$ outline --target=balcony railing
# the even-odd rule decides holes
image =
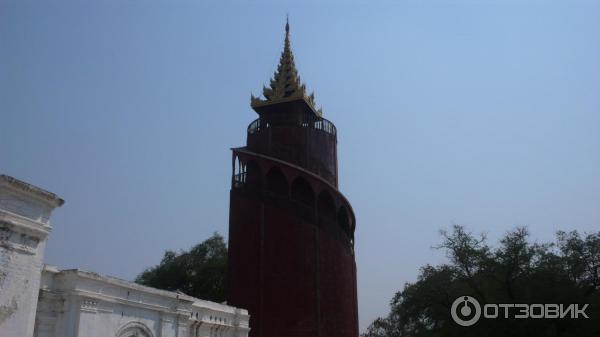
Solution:
[[[314,116],[305,116],[302,120],[298,121],[289,121],[285,120],[271,121],[266,121],[263,119],[259,118],[250,123],[247,130],[248,134],[252,134],[257,133],[269,128],[279,126],[294,126],[305,127],[323,131],[330,134],[335,136],[337,132],[334,124],[327,119]]]
[[[244,173],[234,174],[232,178],[232,183],[234,188],[240,188],[244,186],[246,182],[246,172],[242,172]]]

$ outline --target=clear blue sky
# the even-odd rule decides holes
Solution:
[[[55,192],[67,201],[54,215],[46,261],[64,268],[79,267],[128,279],[160,260],[165,249],[187,249],[216,231],[227,235],[231,147],[244,145],[246,126],[257,116],[249,107],[250,92],[258,94],[275,69],[283,41],[285,14],[290,13],[292,44],[300,74],[339,131],[340,187],[353,204],[358,220],[356,239],[361,330],[376,316],[387,314],[389,300],[406,282],[415,281],[420,265],[444,262],[444,254],[430,248],[440,241],[438,230],[459,223],[494,240],[516,225],[528,225],[535,240],[551,240],[556,229],[590,231],[600,227],[600,1],[403,1],[317,4],[199,1],[0,1],[0,171]]]

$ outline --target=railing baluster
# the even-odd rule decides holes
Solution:
[[[333,123],[326,119],[313,116],[309,116],[301,120],[299,124],[294,124],[301,127],[306,127],[326,132],[335,136],[336,134],[336,129]],[[271,127],[271,123],[258,118],[249,124],[247,131],[250,134],[258,133],[262,131]],[[282,120],[276,120],[274,125],[283,125],[281,126],[290,125],[295,125],[293,124]]]

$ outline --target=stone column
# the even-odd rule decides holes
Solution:
[[[65,202],[54,194],[32,185],[5,175],[0,175],[0,336],[8,336],[31,337],[33,333],[43,261],[44,252],[48,235],[51,229],[49,218],[52,211]]]

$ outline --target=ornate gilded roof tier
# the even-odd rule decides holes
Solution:
[[[285,32],[286,30],[284,45],[284,49],[281,55],[278,67],[273,77],[270,81],[270,87],[263,86],[263,92],[264,100],[251,94],[251,107],[260,113],[261,108],[271,105],[299,100],[304,101],[308,106],[312,112],[321,117],[323,112],[315,107],[314,92],[309,95],[306,92],[306,86],[301,81],[296,68],[293,54],[291,48],[289,36],[289,22],[286,21]]]

